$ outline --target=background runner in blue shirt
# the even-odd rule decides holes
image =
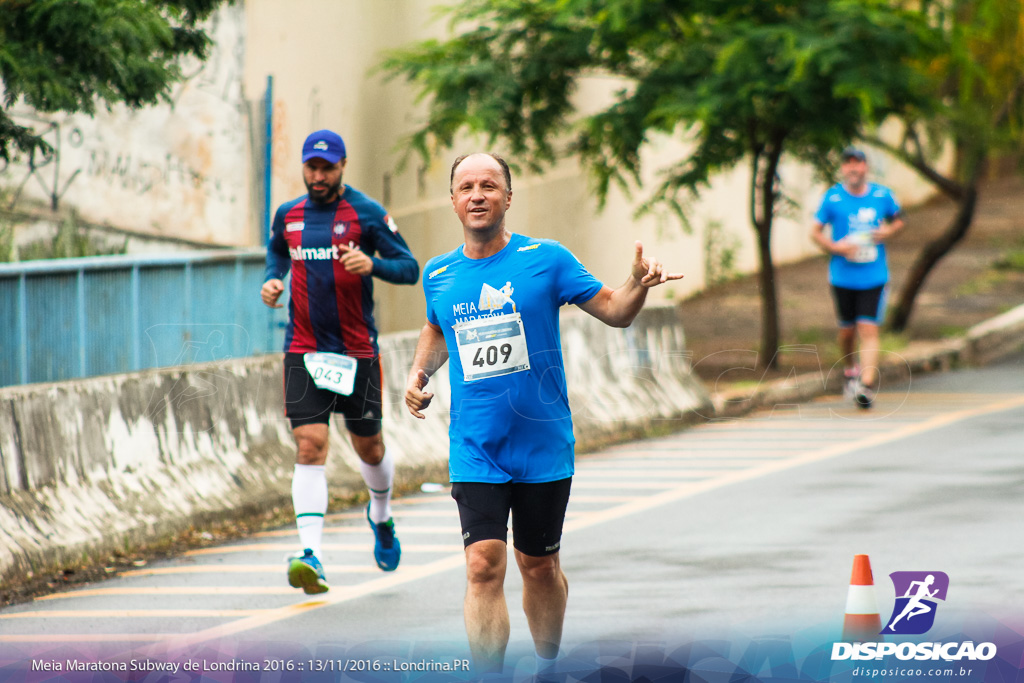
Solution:
[[[868,167],[866,155],[859,149],[848,147],[842,153],[840,171],[843,181],[827,191],[814,217],[811,237],[821,249],[831,255],[829,274],[840,330],[838,339],[844,362],[844,393],[863,409],[871,408],[878,386],[879,328],[885,313],[886,288],[889,276],[884,242],[904,226],[899,206],[888,187],[866,182]],[[857,362],[857,337],[860,341],[860,363]],[[831,226],[831,235],[826,234],[825,225]]]
[[[479,153],[458,158],[452,166],[451,190],[454,209],[463,225],[464,245],[431,260],[423,271],[428,320],[422,331],[407,384],[406,401],[412,415],[421,418],[433,395],[424,390],[430,376],[448,360],[452,385],[450,471],[452,494],[458,504],[466,553],[468,582],[464,610],[471,650],[479,673],[501,670],[509,635],[509,618],[503,592],[506,563],[507,525],[511,511],[516,560],[524,581],[524,609],[537,650],[538,672],[552,665],[560,645],[568,585],[559,563],[560,540],[573,472],[573,438],[559,334],[558,309],[569,302],[611,326],[628,327],[642,308],[648,288],[683,276],[666,273],[659,261],[645,256],[638,241],[630,276],[618,290],[601,285],[568,250],[556,242],[510,233],[505,226],[505,215],[512,201],[511,176],[507,163],[496,155]]]

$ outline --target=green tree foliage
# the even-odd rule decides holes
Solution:
[[[182,77],[178,58],[188,56],[205,59],[210,41],[200,24],[225,0],[0,0],[0,77],[3,97],[0,112],[0,159],[7,159],[18,151],[30,155],[49,148],[30,128],[16,124],[9,116],[10,108],[20,100],[38,112],[94,113],[98,104],[124,103],[133,108],[155,103],[168,95],[171,85]]]
[[[382,68],[415,83],[430,104],[426,122],[410,137],[410,145],[426,158],[451,145],[460,130],[483,133],[493,142],[502,141],[520,161],[538,169],[563,154],[577,154],[592,171],[602,202],[613,182],[629,190],[640,185],[642,151],[662,134],[687,141],[689,153],[660,171],[659,186],[647,189],[647,208],[660,203],[685,216],[686,200],[708,183],[713,175],[744,163],[750,167],[749,207],[759,249],[762,302],[762,363],[775,365],[780,335],[774,271],[771,255],[771,229],[783,192],[777,173],[783,153],[832,172],[836,150],[863,131],[865,125],[897,112],[926,110],[927,101],[917,99],[923,77],[913,64],[930,56],[930,35],[921,17],[882,0],[522,0],[464,1],[449,10],[454,39],[426,41],[390,54]],[[572,97],[582,77],[616,77],[623,85],[611,104],[596,113],[582,116],[575,111]]]
[[[940,34],[944,49],[923,68],[930,94],[942,103],[942,108],[907,114],[905,136],[899,145],[887,146],[884,141],[874,139],[916,169],[958,205],[954,216],[944,231],[924,247],[914,261],[890,311],[887,326],[898,333],[908,326],[917,296],[930,272],[969,232],[976,209],[980,186],[990,159],[1001,154],[1020,154],[1024,129],[1024,0],[921,0],[917,3],[921,12]],[[956,157],[951,173],[943,173],[934,165],[937,149],[927,141],[940,144],[951,143]]]

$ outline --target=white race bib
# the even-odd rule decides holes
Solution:
[[[469,381],[514,373],[530,369],[529,354],[522,320],[519,313],[514,313],[462,322],[455,325],[456,342],[465,380]]]
[[[878,247],[874,240],[872,232],[868,231],[859,231],[848,234],[848,239],[858,247],[857,251],[853,256],[848,258],[849,261],[856,263],[870,263],[875,261],[878,256]]]
[[[318,352],[304,354],[303,359],[306,368],[318,388],[328,390],[346,396],[351,395],[353,391],[357,367],[356,359],[339,354]]]

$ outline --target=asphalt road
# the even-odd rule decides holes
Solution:
[[[884,388],[873,411],[861,411],[836,397],[698,427],[670,436],[621,445],[579,459],[561,552],[571,588],[563,649],[585,648],[599,642],[661,643],[726,638],[796,637],[811,632],[839,638],[854,554],[869,555],[882,619],[888,616],[895,596],[887,574],[897,571],[944,571],[950,578],[949,595],[936,616],[935,631],[953,633],[978,620],[1024,625],[1024,547],[1020,544],[1024,475],[1024,356],[997,365],[917,378],[907,385]],[[192,552],[95,585],[0,610],[0,672],[15,670],[21,660],[95,655],[151,658],[155,662],[260,660],[262,680],[287,680],[287,667],[379,666],[382,660],[457,662],[467,654],[460,606],[465,584],[457,512],[446,491],[396,500],[396,526],[404,551],[401,568],[390,575],[377,571],[371,557],[371,534],[360,509],[330,515],[324,553],[331,592],[310,598],[286,585],[283,558],[297,543],[293,529],[268,532],[229,545]],[[517,573],[511,560],[507,591],[512,621],[511,667],[532,657]],[[267,677],[279,666],[282,678]]]

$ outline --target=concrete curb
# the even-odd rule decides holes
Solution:
[[[915,374],[946,371],[953,367],[966,364],[983,365],[997,360],[1024,348],[1024,304],[1007,312],[976,325],[959,338],[935,342],[912,342],[901,353],[889,353],[882,359],[881,370],[884,381],[891,382],[903,380]],[[799,404],[826,394],[839,393],[842,388],[842,374],[834,366],[828,369],[767,382],[752,389],[712,392],[713,419],[735,419],[758,409]]]
[[[57,383],[0,389],[0,584],[17,584],[29,575],[106,559],[113,550],[146,546],[196,526],[245,518],[262,511],[291,504],[290,484],[295,454],[290,427],[282,411],[281,355],[274,355]],[[712,408],[709,395],[691,374],[685,351],[683,330],[673,306],[651,306],[626,330],[608,328],[585,314],[566,313],[561,320],[566,376],[579,452],[678,424]],[[396,487],[412,487],[426,481],[447,481],[449,395],[446,365],[430,382],[436,397],[424,421],[413,418],[403,405],[405,379],[419,335],[412,331],[380,338],[384,385],[385,442],[396,461]],[[332,496],[352,496],[365,488],[341,419],[332,421],[331,451],[327,471]]]

